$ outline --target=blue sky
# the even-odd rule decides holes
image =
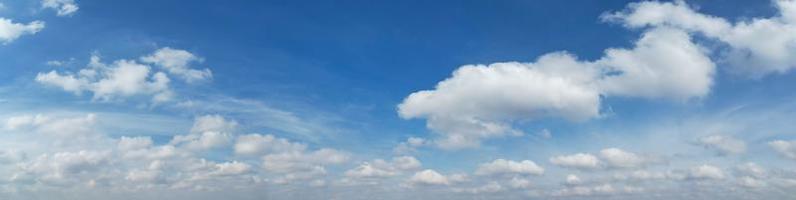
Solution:
[[[563,1],[333,1],[321,2],[283,1],[234,2],[200,1],[120,1],[60,0],[26,1],[0,0],[0,64],[0,178],[0,197],[12,199],[45,199],[56,197],[79,199],[184,199],[228,197],[234,199],[428,199],[783,199],[795,197],[796,126],[791,121],[796,111],[792,86],[796,77],[796,1],[621,1],[599,2]]]

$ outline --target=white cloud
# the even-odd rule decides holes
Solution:
[[[615,148],[608,148],[600,151],[600,157],[609,167],[620,168],[634,168],[641,167],[653,161],[648,158],[643,157],[634,153],[625,151],[621,149]]]
[[[707,180],[714,179],[712,180],[720,179],[724,179],[725,175],[722,169],[718,167],[711,165],[704,164],[704,165],[695,166],[690,169],[688,174],[688,178],[692,179],[703,180]]]
[[[0,43],[7,44],[15,40],[24,35],[32,35],[39,32],[45,27],[45,23],[41,21],[34,21],[27,24],[18,23],[14,23],[11,19],[0,18]]]
[[[570,174],[566,176],[565,183],[569,185],[577,185],[582,183],[583,181],[577,176],[573,174]]]
[[[665,2],[643,2],[631,4],[625,11],[605,15],[604,19],[611,21],[618,21],[629,27],[637,28],[649,26],[662,27],[660,26],[674,27],[692,32],[698,32],[709,38],[726,44],[729,48],[723,51],[723,61],[731,65],[734,72],[744,74],[751,77],[759,77],[773,73],[784,73],[796,67],[796,57],[792,56],[796,51],[796,25],[796,8],[796,1],[790,0],[773,0],[779,14],[769,18],[753,18],[732,23],[725,19],[700,13],[691,8],[685,1]]]
[[[293,143],[283,138],[278,138],[272,135],[249,134],[247,135],[242,135],[237,137],[236,142],[234,146],[234,153],[241,155],[261,155],[267,153],[292,152],[298,152],[303,151],[307,148],[306,145],[298,143]]]
[[[518,161],[499,159],[497,159],[489,163],[484,163],[479,166],[475,173],[477,175],[498,175],[505,174],[536,175],[541,175],[544,173],[544,169],[532,161],[528,160]]]
[[[233,139],[232,133],[237,125],[237,122],[224,119],[224,118],[218,115],[204,115],[196,118],[190,134],[186,135],[181,135],[175,136],[169,144],[177,146],[184,146],[190,149],[197,150],[205,150],[224,147],[230,144]]]
[[[620,96],[669,99],[680,101],[703,97],[708,94],[713,83],[714,65],[699,45],[693,43],[686,32],[670,28],[655,28],[645,32],[632,49],[607,49],[604,57],[593,62],[577,60],[574,56],[564,52],[551,53],[541,56],[533,63],[506,62],[487,65],[465,65],[456,70],[451,77],[438,83],[434,90],[425,90],[410,94],[397,108],[402,119],[426,118],[428,128],[442,136],[435,142],[444,149],[454,149],[478,146],[483,139],[523,134],[512,127],[513,123],[547,117],[561,118],[573,121],[582,121],[600,116],[601,96]]]
[[[74,0],[41,0],[42,8],[54,9],[53,10],[57,11],[57,15],[60,16],[69,16],[74,14],[79,8],[79,7],[75,2]]]
[[[324,148],[314,151],[301,151],[287,152],[268,154],[262,157],[262,168],[269,172],[282,175],[277,182],[287,184],[297,180],[310,180],[326,174],[325,165],[337,165],[348,161],[349,157],[347,153],[336,150],[334,149]]]
[[[121,59],[108,64],[102,63],[99,56],[92,54],[89,65],[75,73],[70,72],[60,73],[54,70],[46,73],[39,73],[34,80],[42,84],[59,87],[64,90],[79,95],[85,92],[93,92],[93,100],[109,101],[138,96],[149,96],[154,104],[170,101],[174,98],[174,93],[170,87],[171,81],[167,74],[154,69],[145,63],[151,63],[162,67],[170,73],[182,77],[193,72],[186,66],[189,62],[199,59],[186,51],[167,48],[163,48],[148,56],[142,57],[142,63],[131,60]],[[199,80],[196,76],[190,76],[194,78],[182,78],[188,82]],[[208,69],[204,70],[209,73]]]
[[[605,51],[606,56],[596,62],[606,67],[604,68],[621,74],[617,75],[609,75],[600,80],[600,87],[603,93],[612,96],[621,96],[668,99],[683,101],[698,97],[703,97],[708,94],[713,83],[713,78],[715,71],[715,65],[706,54],[707,52],[700,46],[692,42],[688,34],[679,30],[668,28],[655,28],[644,33],[640,40],[636,41],[634,49],[609,49]]]
[[[81,70],[76,74],[61,74],[53,70],[47,73],[39,73],[36,77],[36,81],[43,84],[60,87],[65,91],[72,92],[78,95],[85,91],[93,92],[94,96],[94,100],[108,101],[124,97],[129,97],[142,95],[151,96],[153,102],[162,102],[171,100],[173,93],[169,86],[170,80],[164,73],[160,72],[151,73],[152,71],[149,66],[143,65],[130,60],[118,60],[109,65],[100,62],[99,56],[92,56],[90,66]]]
[[[775,140],[768,143],[768,145],[776,151],[783,156],[787,158],[796,160],[796,141]]]
[[[712,135],[698,139],[698,143],[706,148],[715,150],[721,155],[740,154],[746,152],[746,144],[744,141],[734,138],[730,136],[716,135]]]
[[[447,177],[435,171],[430,169],[426,169],[426,170],[421,171],[414,174],[409,180],[410,183],[416,185],[446,185],[450,184],[450,182]]]
[[[149,55],[140,58],[141,62],[154,64],[163,68],[169,73],[179,77],[190,83],[206,80],[212,78],[212,72],[208,69],[199,70],[190,68],[189,64],[193,62],[201,62],[202,59],[185,50],[173,49],[168,47],[164,47]]]
[[[488,66],[480,65],[466,65],[456,70],[452,77],[439,83],[434,90],[419,91],[409,95],[398,107],[402,118],[427,118],[429,128],[443,136],[437,143],[443,148],[453,149],[478,146],[480,139],[522,134],[507,123],[513,120],[551,116],[579,120],[587,119],[598,115],[599,105],[599,94],[588,85],[591,81],[594,73],[572,56],[565,53],[552,53],[541,57],[534,63],[495,63]]]
[[[389,177],[397,175],[406,171],[417,169],[421,167],[421,163],[415,158],[410,156],[402,156],[398,157],[394,157],[390,163],[381,159],[376,159],[370,162],[365,162],[361,164],[357,167],[349,170],[344,173],[346,177],[355,178],[378,178]]]
[[[396,154],[408,154],[413,153],[417,151],[417,148],[425,146],[430,144],[430,142],[425,139],[421,138],[413,137],[409,137],[406,142],[402,142],[397,145],[392,151]]]
[[[551,157],[549,160],[552,164],[560,166],[569,168],[584,169],[595,169],[600,168],[600,163],[599,159],[595,156],[590,154],[582,153],[577,154]]]
[[[235,161],[231,161],[233,162],[228,162],[216,164],[217,171],[212,172],[212,174],[217,175],[224,176],[237,175],[244,174],[250,172],[252,167],[248,164]]]
[[[584,196],[609,195],[638,193],[643,191],[643,189],[638,187],[628,186],[620,187],[618,188],[613,185],[608,183],[596,185],[590,186],[571,186],[555,191],[551,192],[551,196],[556,197]]]

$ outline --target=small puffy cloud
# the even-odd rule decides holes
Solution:
[[[634,168],[641,167],[653,161],[649,158],[646,158],[631,152],[628,152],[621,149],[615,148],[608,148],[600,151],[599,155],[602,160],[608,167],[619,168]]]
[[[541,175],[544,173],[544,169],[532,161],[528,160],[518,161],[499,159],[497,159],[489,163],[484,163],[479,166],[475,173],[477,175],[500,175],[504,174],[515,175]]]
[[[307,148],[305,144],[295,143],[291,142],[286,139],[282,138],[278,138],[272,135],[250,134],[237,137],[234,147],[234,152],[239,155],[246,155],[250,156],[257,155],[261,155],[267,153],[290,152],[298,152],[303,151]]]
[[[78,74],[67,73],[63,74],[57,72],[53,70],[47,73],[40,73],[36,76],[35,80],[40,83],[46,85],[59,87],[64,90],[79,95],[83,92],[89,91],[94,94],[93,99],[96,100],[109,101],[119,98],[137,96],[142,95],[147,96],[151,96],[153,102],[163,102],[171,100],[173,93],[169,86],[170,80],[163,72],[158,72],[152,73],[151,67],[129,60],[118,60],[110,64],[101,63],[99,57],[95,55],[91,57],[91,62],[88,67],[80,70]]]
[[[698,139],[698,144],[706,148],[711,149],[717,151],[721,155],[739,154],[745,152],[747,147],[745,142],[741,140],[729,136],[717,135],[712,135]]]
[[[93,138],[99,135],[96,129],[97,116],[94,114],[87,114],[84,116],[50,116],[38,114],[39,115],[26,115],[14,116],[7,119],[5,127],[7,130],[22,131],[43,134],[49,137],[59,138],[60,142],[68,142],[71,140],[60,140],[61,139],[69,139],[77,141],[79,139]]]
[[[237,122],[224,119],[224,118],[218,115],[204,115],[196,118],[190,134],[186,135],[179,135],[174,137],[170,143],[170,144],[175,146],[182,145],[190,149],[199,150],[205,150],[223,147],[231,143],[233,139],[232,133],[237,125]]]
[[[268,154],[262,157],[262,168],[269,172],[280,175],[282,176],[275,181],[278,183],[286,184],[298,180],[309,180],[327,174],[325,166],[330,165],[337,165],[348,161],[349,157],[347,153],[336,150],[334,149],[324,148],[314,151],[303,151],[285,152]]]
[[[109,152],[87,151],[78,151],[76,152],[60,152],[52,154],[44,154],[26,163],[20,164],[20,171],[16,174],[12,175],[12,181],[26,181],[24,179],[32,179],[54,184],[69,183],[74,180],[84,178],[85,174],[94,174],[90,172],[95,172],[107,169],[111,169],[102,166],[109,164],[110,156]]]
[[[450,182],[447,177],[435,171],[430,169],[427,169],[416,173],[409,179],[409,183],[413,184],[414,185],[446,185],[450,184]]]
[[[796,160],[796,140],[792,141],[779,140],[775,140],[768,143],[768,145],[781,155],[787,158]]]
[[[201,62],[202,59],[189,52],[184,50],[174,49],[168,47],[164,47],[154,52],[153,54],[142,57],[140,60],[145,63],[154,64],[163,68],[169,73],[179,77],[190,83],[206,80],[212,78],[212,72],[207,68],[200,70],[190,68],[189,64],[193,62]]]
[[[430,144],[430,142],[423,138],[413,137],[408,137],[407,141],[399,143],[392,151],[396,154],[408,154],[413,153],[418,150],[416,149]]]
[[[45,23],[41,21],[34,21],[26,24],[13,22],[12,19],[0,18],[0,43],[7,44],[15,40],[24,35],[32,35],[39,32],[45,27]]]
[[[398,157],[394,157],[391,162],[389,162],[379,159],[374,160],[371,162],[365,162],[361,164],[357,167],[349,170],[344,173],[346,177],[355,178],[378,178],[389,177],[394,176],[401,173],[405,171],[417,169],[421,167],[421,163],[415,158],[410,156],[402,156]]]
[[[216,171],[212,172],[212,174],[222,176],[238,175],[243,174],[250,172],[252,167],[250,165],[236,161],[231,161],[233,162],[228,162],[216,164]]]
[[[583,182],[578,176],[573,174],[570,174],[566,176],[565,183],[569,185],[577,185],[582,183]]]
[[[51,9],[55,10],[56,11],[58,16],[69,16],[73,14],[77,11],[78,11],[79,7],[75,2],[74,0],[41,0],[42,8]]]
[[[146,64],[155,64],[165,69],[168,73],[182,77],[190,71],[185,65],[196,58],[191,54],[183,50],[164,48],[149,56],[142,57],[141,62],[133,60],[122,59],[109,63],[103,63],[98,55],[92,55],[88,66],[76,72],[58,72],[54,70],[44,73],[38,73],[35,80],[44,85],[59,87],[65,91],[80,95],[84,92],[93,92],[93,100],[108,101],[140,96],[150,97],[153,103],[160,103],[170,101],[174,98],[174,93],[171,88],[171,80],[167,74],[151,67]],[[181,57],[173,58],[159,53],[164,51],[175,52],[179,55],[187,54],[192,56],[188,58]],[[184,78],[186,82],[198,80],[194,78]],[[209,73],[208,69],[204,70]]]
[[[491,181],[481,186],[470,188],[456,188],[455,187],[454,192],[463,192],[473,194],[495,193],[499,192],[504,191],[505,188],[497,182],[495,181]],[[526,184],[524,182],[520,182],[519,181],[518,186],[522,186],[522,184]],[[525,188],[523,187],[518,187],[521,188]]]
[[[796,42],[796,11],[796,1],[790,0],[775,0],[774,4],[779,14],[769,18],[754,18],[731,23],[727,19],[700,13],[690,6],[684,1],[666,2],[648,1],[631,4],[625,11],[604,15],[604,20],[620,22],[628,27],[636,28],[647,27],[672,27],[696,33],[700,33],[710,39],[726,44],[728,48],[722,50],[722,61],[728,63],[732,68],[734,72],[752,77],[759,77],[774,73],[784,73],[796,67],[796,57],[792,56],[796,51],[796,46],[792,45]]]
[[[233,132],[238,125],[239,124],[235,121],[228,120],[219,115],[205,115],[196,118],[194,123],[191,129],[191,133],[212,132]]]
[[[579,169],[595,169],[600,168],[600,163],[599,159],[595,156],[591,154],[581,153],[576,154],[560,156],[551,157],[549,160],[550,163],[563,167]]]
[[[151,138],[149,137],[130,137],[122,136],[119,140],[117,146],[119,150],[124,151],[129,151],[149,148],[149,147],[153,146],[153,142]]]
[[[618,187],[608,183],[596,185],[590,186],[571,186],[558,190],[551,192],[551,196],[556,197],[586,196],[595,196],[600,195],[605,196],[605,195],[628,194],[638,193],[644,191],[642,188],[630,186]]]
[[[701,165],[693,167],[689,170],[688,174],[688,178],[692,179],[701,180],[711,180],[724,179],[725,175],[722,169],[718,167],[711,165],[703,164],[705,165]]]

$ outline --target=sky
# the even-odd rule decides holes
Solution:
[[[796,0],[719,1],[467,1],[192,1],[0,0],[0,199],[278,199],[662,199],[796,199],[796,97]]]

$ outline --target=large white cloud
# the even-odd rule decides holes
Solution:
[[[482,139],[523,134],[512,127],[512,123],[547,117],[561,118],[573,121],[582,121],[600,116],[600,106],[601,96],[621,96],[670,99],[680,101],[702,97],[708,94],[712,85],[715,66],[705,54],[705,50],[692,42],[688,34],[680,30],[668,28],[657,28],[646,31],[632,49],[607,49],[604,57],[594,61],[579,61],[571,54],[560,52],[543,55],[532,63],[509,62],[486,65],[465,65],[456,70],[451,77],[437,84],[434,90],[426,90],[412,93],[398,107],[399,116],[407,119],[416,118],[425,118],[429,129],[443,136],[435,142],[442,148],[453,149],[478,146]]]
[[[665,2],[650,1],[631,4],[625,11],[605,15],[604,19],[611,21],[618,21],[629,27],[664,26],[674,27],[692,32],[700,33],[709,38],[726,44],[729,48],[723,51],[723,61],[732,66],[734,72],[753,77],[759,77],[773,73],[782,73],[787,72],[796,67],[796,40],[796,1],[790,0],[773,0],[779,14],[769,18],[753,18],[732,23],[725,19],[700,13],[689,6],[685,1]]]
[[[34,21],[26,24],[22,23],[16,23],[9,19],[4,18],[0,18],[0,43],[6,44],[15,40],[24,35],[31,35],[36,33],[40,31],[45,27],[45,23],[41,21]]]

